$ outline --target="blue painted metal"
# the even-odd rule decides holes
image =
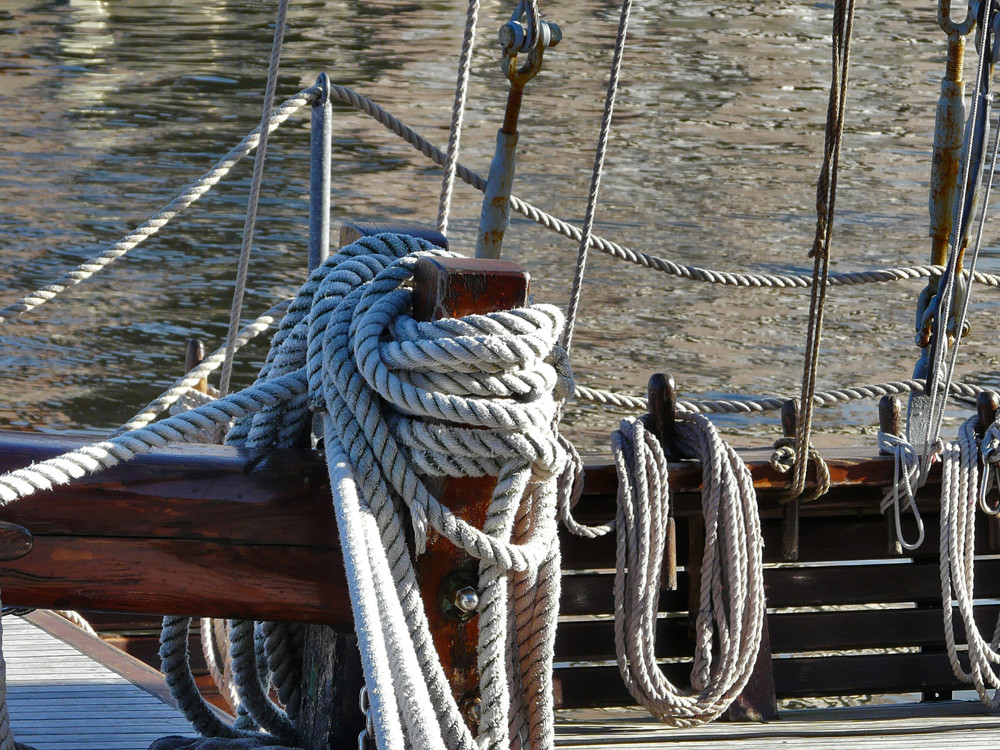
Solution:
[[[504,234],[509,223],[510,211],[510,199],[516,164],[516,147],[518,140],[518,133],[506,133],[501,129],[497,134],[496,150],[491,164],[481,213],[479,234],[477,239],[476,258],[500,258]]]

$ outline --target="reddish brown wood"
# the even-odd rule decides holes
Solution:
[[[40,550],[64,548],[67,555],[80,544],[101,543],[94,565],[100,567],[103,580],[84,567],[33,552],[20,560],[0,565],[5,603],[50,607],[101,608],[134,612],[163,612],[165,586],[175,587],[168,611],[177,614],[209,614],[200,604],[205,596],[214,614],[262,619],[279,617],[351,627],[326,471],[319,456],[288,451],[261,463],[231,447],[186,445],[147,455],[71,485],[40,493],[0,509],[0,519],[28,528]],[[892,460],[859,454],[828,458],[838,487],[802,509],[803,519],[827,516],[877,517],[881,485],[891,482]],[[82,440],[40,434],[0,432],[0,471],[7,471],[80,447]],[[615,515],[614,467],[589,465],[586,472],[585,494],[576,511],[583,520],[607,520]],[[671,480],[675,495],[675,512],[680,519],[700,514],[700,464],[686,462],[672,465]],[[148,596],[128,570],[149,539],[172,543],[184,553],[154,555],[161,578],[150,576]],[[189,570],[219,566],[248,584],[220,591],[218,580],[205,574],[191,578]],[[773,472],[764,452],[745,452],[759,487],[767,488]],[[260,573],[259,554],[298,560],[297,567],[276,565],[253,587]],[[780,516],[780,508],[764,488],[761,495],[761,512],[765,519]],[[828,532],[810,527],[809,558]],[[932,512],[937,503],[933,488],[921,496],[921,507]],[[264,580],[274,584],[284,600],[262,593]],[[117,575],[130,581],[129,596],[123,597]],[[849,532],[836,543],[854,544]],[[771,538],[765,553],[781,548]],[[781,487],[785,478],[775,476],[775,485]],[[680,542],[687,546],[683,523]]]
[[[266,620],[285,620],[332,624],[350,628],[352,620],[339,550],[334,548],[274,546],[210,542],[198,540],[40,536],[30,555],[0,568],[5,604],[55,609],[99,609],[141,613],[174,613],[183,615]]]
[[[417,558],[416,565],[422,596],[435,645],[459,705],[469,707],[477,700],[479,678],[476,653],[478,630],[476,618],[460,620],[442,606],[442,596],[446,599],[461,585],[471,584],[478,589],[478,562],[433,531],[429,535],[426,553]],[[528,292],[528,274],[522,267],[509,261],[459,258],[426,258],[417,263],[414,279],[414,317],[420,320],[488,313],[526,305]],[[478,527],[482,527],[496,481],[495,477],[449,479],[434,484],[441,502],[465,520]],[[478,723],[469,710],[462,710],[472,732],[478,731]],[[464,582],[458,584],[450,583],[460,579]]]

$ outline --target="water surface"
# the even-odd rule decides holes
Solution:
[[[259,119],[275,4],[251,0],[7,0],[0,11],[0,293],[6,303],[49,281],[141,223],[240,139]],[[637,2],[597,219],[599,234],[681,263],[735,271],[808,272],[829,76],[831,5],[823,2]],[[2,331],[0,426],[101,434],[124,421],[180,372],[186,338],[201,335],[213,349],[224,339],[251,166],[249,160],[195,208],[106,272]],[[676,280],[597,255],[590,260],[573,367],[584,384],[638,394],[653,370],[673,372],[684,396],[797,394],[808,309],[808,291],[738,290]],[[929,258],[926,199],[934,106],[944,65],[945,41],[935,22],[936,3],[908,1],[859,4],[834,243],[835,271],[923,263]],[[374,98],[432,140],[445,144],[465,8],[460,0],[430,2],[293,0],[280,79],[279,99],[311,84],[320,71]],[[542,2],[565,36],[525,98],[516,192],[551,213],[581,222],[618,12],[613,1]],[[435,222],[440,173],[422,157],[362,115],[336,108],[333,218]],[[819,384],[820,389],[909,377],[914,359],[912,313],[920,283],[832,289]],[[272,139],[246,306],[249,318],[293,292],[305,276],[308,180],[308,112],[302,111]],[[514,3],[483,2],[462,160],[485,174],[505,101],[494,34]],[[514,221],[504,253],[530,267],[535,300],[566,303],[576,246],[522,220]],[[998,385],[996,292],[979,290],[960,368],[964,380]],[[823,411],[818,421],[827,441],[872,443],[875,402]],[[600,407],[572,405],[565,429],[584,447],[602,446],[617,417]],[[472,252],[479,212],[479,194],[459,187],[450,232],[453,248]],[[761,443],[775,437],[775,418],[725,418],[719,421],[737,443]],[[264,344],[248,350],[237,373],[237,384],[248,384],[265,353]],[[1000,272],[996,232],[987,227],[983,270]]]

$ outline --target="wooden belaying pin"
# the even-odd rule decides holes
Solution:
[[[649,417],[647,422],[659,441],[668,461],[680,459],[676,435],[676,394],[674,381],[671,376],[661,373],[656,373],[650,378],[647,391],[649,408]],[[678,586],[677,577],[677,541],[676,522],[671,508],[667,520],[663,585],[669,590],[676,590]]]
[[[987,430],[997,420],[997,413],[1000,408],[1000,397],[997,393],[990,391],[979,393],[977,400],[977,423],[975,432],[978,438],[982,438]],[[987,520],[988,528],[988,540],[990,551],[995,552],[1000,550],[1000,516],[989,515]]]
[[[783,503],[782,508],[782,560],[788,562],[797,561],[799,557],[799,501],[796,497]],[[798,402],[792,398],[783,403],[781,411],[782,435],[787,438],[794,438],[796,433],[799,413]]]
[[[185,372],[189,372],[203,361],[205,357],[205,349],[203,341],[197,338],[190,338],[187,343],[185,355]],[[203,378],[196,383],[193,387],[200,392],[204,393],[208,393],[208,383],[207,378]]]
[[[881,432],[898,437],[903,437],[902,407],[900,401],[896,396],[886,395],[880,399],[878,410],[879,416],[879,427]],[[895,515],[887,512],[884,516],[886,527],[887,551],[889,555],[897,556],[902,555],[903,550],[897,534]],[[889,455],[888,451],[880,450],[881,455]]]

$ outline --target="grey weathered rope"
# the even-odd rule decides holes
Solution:
[[[307,382],[304,373],[299,372],[258,383],[246,389],[182,414],[171,417],[142,428],[69,452],[60,456],[0,475],[0,505],[5,505],[17,499],[113,466],[171,443],[193,439],[202,431],[235,418],[246,417],[270,405],[287,401],[293,397],[306,392]]]
[[[251,184],[247,204],[247,208],[228,328],[224,361],[220,378],[219,392],[223,397],[228,393],[243,303],[259,198],[263,177],[269,131],[265,126],[271,116],[275,95],[288,8],[290,0],[279,0],[263,105],[263,112],[259,129],[261,133],[260,141],[255,159]]]
[[[475,42],[476,30],[481,0],[469,0],[466,23],[460,55],[447,152],[438,209],[437,228],[442,234],[447,235],[448,223],[457,165],[471,68],[471,60]]]
[[[567,308],[567,321],[562,344],[568,353],[571,349],[572,338],[582,293],[582,286],[586,265],[588,251],[591,244],[601,178],[606,155],[627,34],[631,5],[631,0],[623,0],[609,77],[605,102],[594,160],[586,210],[578,250],[570,298]]]
[[[836,0],[835,5],[832,35],[832,74],[827,115],[823,165],[817,187],[815,239],[810,254],[814,259],[813,277],[800,398],[801,412],[796,425],[794,447],[796,453],[788,496],[797,497],[804,492],[808,464],[811,456],[818,467],[822,466],[822,460],[810,443],[816,383],[819,361],[835,209],[838,168],[843,133],[849,75],[850,52],[854,13],[854,0]],[[811,498],[820,490],[829,486],[829,481],[819,483]]]
[[[879,398],[886,395],[898,395],[910,393],[923,393],[925,382],[919,378],[875,384],[850,387],[819,392],[813,395],[813,404],[820,406],[829,406],[860,400]],[[677,402],[678,410],[697,413],[736,414],[749,414],[780,410],[788,397],[765,397],[742,400],[690,400]],[[606,406],[648,412],[648,402],[646,398],[590,388],[576,384],[574,393],[576,397]],[[981,386],[969,384],[951,383],[951,394],[962,400],[974,402],[978,395],[989,390]]]
[[[237,163],[258,146],[260,131],[259,127],[250,133],[200,178],[149,219],[98,255],[90,258],[49,285],[33,292],[0,310],[0,323],[13,321],[69,288],[89,278],[109,265],[157,232],[185,209],[194,203],[230,172]],[[271,116],[267,128],[268,132],[274,131],[295,112],[312,101],[319,90],[311,86],[285,101]]]
[[[615,640],[620,674],[633,697],[661,720],[676,726],[692,726],[716,719],[740,693],[751,675],[759,649],[765,610],[762,564],[762,541],[753,481],[738,454],[721,440],[712,424],[702,415],[681,414],[676,426],[680,439],[703,463],[703,509],[706,535],[701,568],[700,602],[696,620],[696,648],[689,689],[676,688],[666,677],[658,664],[655,646],[660,583],[670,499],[667,462],[658,440],[644,429],[641,419],[625,420],[611,438],[619,484],[618,497],[615,596]]]
[[[680,278],[707,283],[744,288],[806,289],[812,285],[811,276],[804,274],[758,274],[721,271],[681,264],[644,252],[635,250],[595,235],[591,241],[590,246],[611,257]],[[343,86],[331,85],[331,97],[371,117],[439,166],[443,166],[447,159],[446,154],[379,105],[353,90]],[[938,277],[944,272],[942,266],[922,265],[843,273],[830,273],[827,280],[829,286],[846,286],[871,283],[884,283]],[[555,217],[512,195],[511,207],[529,219],[578,243],[582,237],[582,229]],[[455,171],[459,178],[481,192],[485,191],[486,182],[484,178],[459,162]],[[1000,287],[1000,275],[977,272],[973,276],[973,281],[992,287]]]

